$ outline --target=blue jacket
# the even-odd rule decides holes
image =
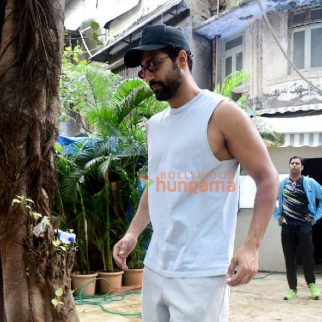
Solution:
[[[308,177],[303,176],[303,184],[304,190],[308,199],[309,205],[308,204],[309,215],[314,218],[312,225],[316,223],[316,221],[322,217],[322,186],[317,182],[313,179]],[[286,184],[288,178],[284,178],[280,183],[278,198],[278,205],[275,209],[273,215],[278,221],[282,215],[283,195],[283,191]],[[318,208],[316,205],[316,199],[319,199]]]

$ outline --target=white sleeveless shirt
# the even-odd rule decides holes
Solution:
[[[212,152],[207,139],[207,129],[210,118],[218,104],[226,98],[204,89],[189,102],[178,108],[169,108],[153,116],[148,122],[148,175],[151,183],[148,188],[149,212],[153,229],[153,235],[144,262],[146,266],[162,275],[169,277],[195,277],[225,275],[232,255],[234,242],[239,185],[239,165],[235,159],[219,161]]]

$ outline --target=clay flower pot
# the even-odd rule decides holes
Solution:
[[[98,279],[100,293],[105,294],[115,293],[119,291],[121,289],[122,283],[122,276],[124,273],[124,271],[120,270],[112,272],[99,272],[99,281]]]
[[[131,286],[135,287],[140,288],[142,287],[143,269],[144,268],[139,268],[141,269],[129,269],[124,272],[123,281],[123,285],[126,286]]]
[[[74,289],[74,295],[83,295],[90,296],[95,294],[96,283],[96,279],[99,273],[83,274],[78,273],[74,272],[76,273],[72,273],[71,277],[72,279],[72,289]]]

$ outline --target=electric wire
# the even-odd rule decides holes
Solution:
[[[262,4],[261,0],[257,0],[257,2],[259,6],[265,21],[270,30],[275,41],[284,56],[295,71],[306,83],[310,85],[312,89],[315,89],[321,96],[322,94],[322,90],[315,85],[303,75],[290,59],[280,43],[274,31],[270,22],[262,5]]]

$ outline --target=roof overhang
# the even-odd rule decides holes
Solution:
[[[132,47],[138,45],[141,36],[142,30],[146,25],[159,23],[163,23],[167,24],[172,25],[179,20],[187,15],[190,11],[185,4],[184,0],[174,0],[176,1],[171,1],[166,4],[159,7],[150,14],[128,29],[121,34],[116,37],[113,41],[109,43],[89,59],[93,61],[104,62],[111,62],[115,64],[120,64],[116,57],[121,53],[123,54],[127,49]],[[113,69],[113,65],[110,64],[110,68]]]
[[[97,0],[89,0],[85,1],[77,0],[67,0],[65,3],[65,20],[64,24],[66,29],[71,30],[76,30],[81,27],[84,22],[87,22],[92,20],[98,23],[102,27],[107,23],[112,20],[118,17],[127,12],[138,5],[139,0],[114,0],[102,1],[98,4]]]
[[[296,112],[296,115],[322,114],[322,103],[318,103],[316,104],[312,104],[293,106],[281,107],[268,109],[264,109],[256,111],[256,112],[262,116],[267,117],[285,117],[294,115]]]
[[[223,12],[206,20],[202,25],[194,29],[194,32],[199,35],[210,40],[219,35],[223,38],[226,38],[238,33],[242,32],[251,24],[256,20],[261,19],[262,13],[258,3],[260,1],[266,13],[295,9],[301,8],[299,7],[321,5],[321,0],[296,0],[298,1],[290,0],[248,0],[243,2],[240,6]]]
[[[278,132],[283,136],[284,140],[282,147],[292,146],[293,147],[301,147],[305,146],[314,147],[322,146],[322,130],[321,126],[322,122],[322,114],[316,115],[288,117],[280,117],[276,118],[268,117],[262,117],[262,120],[267,124],[274,130]]]

